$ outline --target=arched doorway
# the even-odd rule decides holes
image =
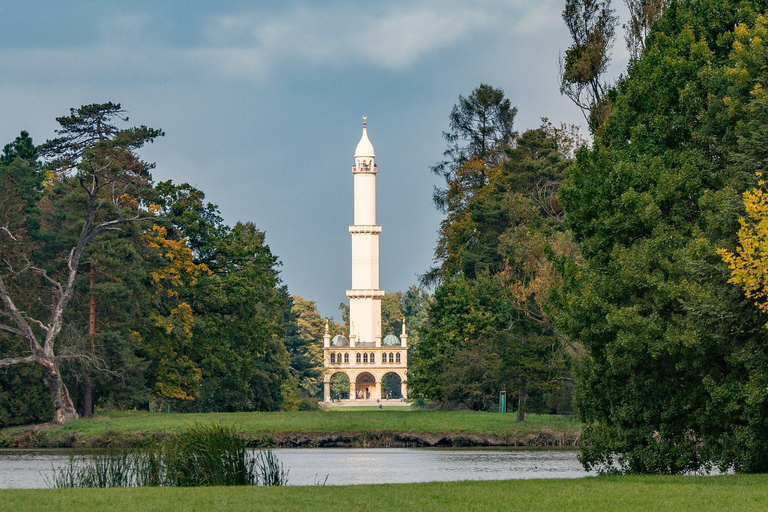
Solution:
[[[393,372],[388,372],[382,378],[382,397],[385,399],[398,399],[402,398],[401,387],[402,378],[397,373]]]
[[[330,377],[330,390],[331,400],[348,399],[350,390],[350,379],[344,372],[337,372]]]
[[[366,400],[374,398],[376,390],[376,382],[374,377],[371,373],[363,372],[358,375],[356,381],[356,399]]]

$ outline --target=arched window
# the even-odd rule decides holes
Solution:
[[[356,362],[359,363],[361,362],[361,355],[362,354],[358,353],[356,355]]]
[[[345,353],[344,356],[344,363],[349,363],[349,353]]]
[[[368,363],[368,355],[369,354],[365,353],[363,355],[363,363]]]
[[[395,354],[391,353],[389,355],[389,363],[394,363],[394,355]]]
[[[375,363],[375,353],[371,353],[370,356],[370,361],[371,363]]]
[[[331,364],[335,364],[336,362],[336,354],[331,352],[330,359]]]
[[[400,353],[397,353],[396,356],[396,362],[398,363],[402,362],[401,361]]]

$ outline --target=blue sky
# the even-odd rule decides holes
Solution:
[[[55,118],[84,103],[118,101],[130,112],[131,122],[164,129],[166,135],[141,153],[156,164],[155,179],[191,183],[205,192],[208,200],[218,205],[228,223],[251,221],[266,232],[267,242],[283,263],[281,274],[290,291],[317,302],[322,314],[336,316],[351,279],[349,225],[352,221],[352,155],[361,133],[361,116],[367,115],[378,164],[378,218],[383,227],[381,238],[381,285],[386,291],[406,290],[431,263],[440,216],[431,203],[432,187],[438,183],[428,168],[441,158],[449,112],[458,99],[483,82],[502,88],[519,111],[515,125],[518,131],[538,126],[543,115],[556,122],[584,124],[579,110],[558,94],[558,55],[569,46],[569,36],[560,16],[563,0],[325,1],[250,2],[74,1],[61,2],[2,2],[0,15],[0,145],[10,141],[22,130],[28,130],[38,144],[53,136]],[[612,70],[624,69],[627,57],[619,34]]]

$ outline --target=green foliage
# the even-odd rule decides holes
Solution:
[[[401,386],[402,380],[395,372],[391,372],[384,375],[381,382],[382,396],[388,399],[398,399],[402,397]]]
[[[451,182],[459,178],[467,189],[474,189],[486,185],[486,168],[497,164],[503,156],[503,150],[514,135],[513,125],[517,110],[505,96],[503,90],[483,83],[472,91],[468,97],[459,96],[459,101],[453,108],[449,117],[451,130],[442,133],[449,146],[444,153],[445,159],[432,167],[432,172],[445,179],[449,186],[444,189],[436,188],[433,197],[436,206],[443,211],[447,210]],[[461,168],[474,158],[482,162],[475,173],[462,173]]]
[[[344,372],[339,372],[332,375],[330,381],[331,400],[345,399],[349,398],[350,392],[350,379]]]
[[[214,411],[273,410],[281,407],[286,396],[289,377],[289,357],[284,344],[284,312],[290,308],[279,283],[276,258],[266,244],[264,234],[251,223],[237,223],[233,228],[224,225],[216,207],[204,202],[205,194],[186,184],[178,186],[166,181],[158,190],[168,222],[173,226],[171,233],[188,241],[196,264],[205,266],[210,272],[202,273],[195,283],[184,290],[195,320],[187,356],[201,371],[200,398],[192,402],[176,404],[186,410]]]
[[[677,473],[716,466],[749,472],[768,471],[768,355],[764,316],[736,287],[727,283],[729,274],[716,249],[734,250],[739,216],[743,215],[741,192],[754,185],[754,171],[765,170],[765,111],[760,91],[767,80],[762,40],[748,35],[768,3],[761,1],[673,1],[651,31],[642,58],[634,62],[611,94],[612,112],[591,149],[582,149],[559,195],[585,261],[583,265],[572,264],[559,324],[574,339],[583,343],[588,353],[578,371],[577,403],[586,427],[582,460],[588,468],[611,469],[617,462],[620,470],[636,472]]]
[[[302,398],[318,398],[322,391],[323,359],[322,344],[326,320],[329,324],[329,333],[339,328],[329,319],[323,319],[318,312],[315,302],[304,299],[296,294],[285,298],[291,306],[285,308],[286,324],[285,344],[291,359],[290,366],[292,375],[295,381],[295,386]]]

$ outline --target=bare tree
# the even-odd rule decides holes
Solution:
[[[623,0],[629,11],[630,17],[628,24],[624,24],[626,45],[632,59],[639,59],[645,47],[645,41],[653,25],[664,12],[668,4],[667,0]]]
[[[55,262],[46,262],[45,268],[32,263],[32,257],[25,253],[19,238],[26,236],[22,228],[14,232],[13,226],[0,226],[0,237],[5,237],[5,247],[15,247],[22,252],[12,255],[9,249],[3,256],[4,267],[0,269],[0,301],[3,307],[0,319],[0,330],[23,338],[27,350],[18,356],[0,359],[0,368],[27,363],[40,365],[45,371],[44,381],[51,394],[54,424],[62,424],[78,417],[68,390],[62,379],[59,362],[74,355],[57,353],[56,344],[64,326],[64,315],[73,296],[83,254],[87,246],[101,234],[111,231],[120,231],[120,224],[137,221],[151,216],[141,198],[141,191],[149,184],[152,165],[144,162],[133,152],[163,133],[144,126],[120,129],[113,124],[114,120],[128,121],[119,104],[107,103],[88,105],[71,110],[71,116],[56,118],[62,128],[56,132],[59,137],[48,141],[39,148],[53,181],[70,183],[82,190],[83,200],[74,202],[78,213],[78,222],[82,224],[74,244],[67,252],[62,265],[54,271]],[[49,314],[43,321],[21,307],[21,291],[11,289],[7,279],[31,274],[42,284],[38,292],[45,298],[51,294]],[[31,294],[33,290],[25,289],[23,295]]]

